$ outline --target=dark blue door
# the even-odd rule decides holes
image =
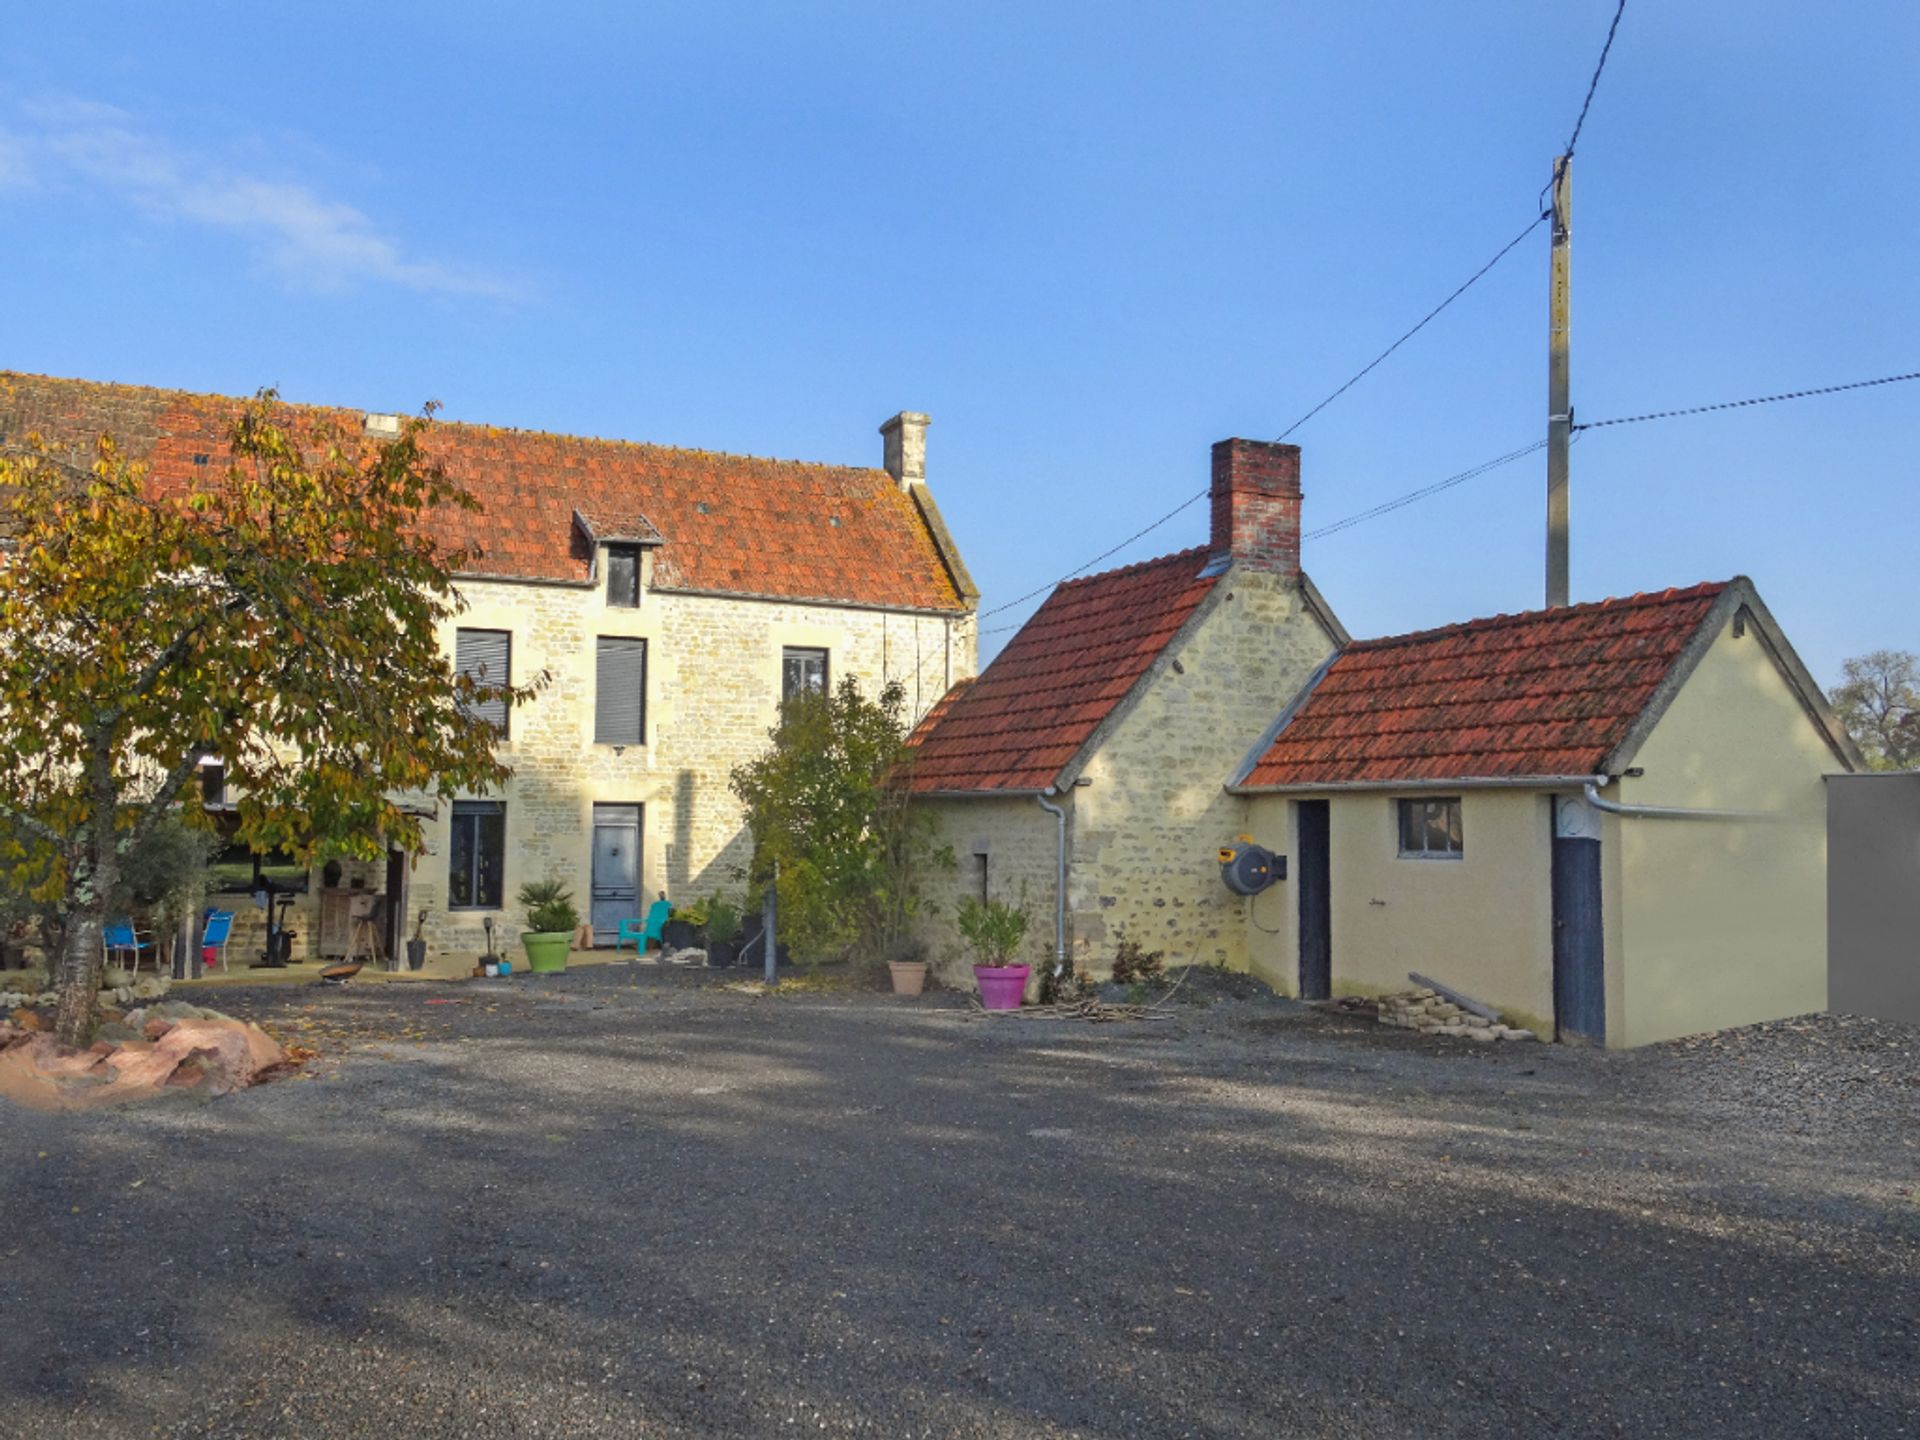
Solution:
[[[1605,1005],[1601,892],[1601,842],[1597,839],[1556,836],[1552,842],[1553,974],[1556,1030],[1561,1038],[1585,1039],[1597,1043],[1605,1042]]]
[[[1330,833],[1329,802],[1324,800],[1297,801],[1298,858],[1299,994],[1302,1000],[1320,1000],[1330,998],[1331,978]]]

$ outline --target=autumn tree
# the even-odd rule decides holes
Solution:
[[[1878,769],[1900,769],[1920,765],[1920,658],[1908,651],[1879,650],[1844,661],[1841,682],[1829,696],[1835,711],[1871,766]]]
[[[182,803],[204,758],[220,762],[237,801],[237,839],[259,850],[288,849],[306,859],[318,845],[372,859],[390,845],[417,851],[422,830],[404,799],[492,788],[510,773],[495,754],[496,731],[472,711],[485,700],[525,701],[537,689],[453,674],[439,629],[462,606],[453,581],[466,556],[440,547],[421,518],[436,506],[478,507],[422,449],[430,420],[414,419],[389,443],[368,442],[306,412],[295,415],[264,390],[232,422],[229,460],[190,483],[162,485],[102,437],[90,471],[65,464],[34,440],[0,462],[0,853],[13,881],[55,908],[57,1036],[72,1045],[89,1037],[103,963],[101,937],[130,856],[165,822],[207,823],[199,805]]]
[[[891,681],[873,698],[850,676],[830,693],[802,692],[785,703],[766,752],[732,772],[731,787],[745,805],[754,849],[749,879],[764,885],[777,873],[781,931],[803,955],[847,955],[857,961],[886,959],[905,938],[922,902],[920,882],[929,869],[952,865],[952,855],[938,843],[931,814],[910,802],[906,783],[912,758],[906,739],[904,688]]]

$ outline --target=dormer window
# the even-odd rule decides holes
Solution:
[[[640,546],[627,544],[609,544],[607,548],[606,574],[607,578],[607,603],[611,606],[634,608],[640,604]]]

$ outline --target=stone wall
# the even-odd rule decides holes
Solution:
[[[1077,791],[1071,893],[1073,939],[1078,964],[1104,975],[1122,929],[1151,950],[1165,950],[1168,965],[1197,961],[1248,969],[1248,901],[1228,891],[1220,878],[1217,850],[1247,827],[1248,802],[1223,788],[1260,737],[1333,651],[1335,641],[1308,605],[1298,583],[1287,576],[1235,568],[1222,582],[1225,588],[1183,645],[1170,649],[1145,692],[1102,741],[1081,773],[1093,783]]]
[[[1001,798],[967,798],[921,802],[936,818],[940,839],[954,852],[953,870],[930,877],[924,887],[926,905],[915,933],[927,943],[934,976],[948,984],[971,987],[971,959],[964,949],[955,925],[955,911],[965,896],[987,897],[1022,905],[1031,918],[1022,960],[1038,968],[1053,961],[1058,822],[1029,796]],[[1072,832],[1071,800],[1067,801],[1070,845]]]
[[[450,815],[446,806],[426,827],[427,852],[418,858],[409,886],[407,934],[423,908],[431,953],[482,951],[484,918],[492,914],[500,947],[511,948],[524,927],[514,896],[525,881],[555,876],[570,884],[584,919],[588,911],[593,805],[599,803],[642,805],[642,900],[663,891],[676,902],[740,886],[737,873],[750,857],[741,810],[728,785],[732,768],[762,752],[779,711],[783,646],[826,648],[831,684],[851,674],[872,694],[889,678],[904,683],[911,724],[956,681],[975,673],[976,637],[973,617],[655,591],[649,563],[640,607],[609,606],[601,587],[468,579],[460,588],[469,608],[445,629],[444,644],[451,655],[457,627],[511,631],[513,681],[524,684],[545,670],[550,680],[540,697],[513,712],[502,754],[516,772],[498,796],[507,809],[503,909],[449,911]],[[645,743],[621,749],[594,743],[596,642],[603,635],[647,640]],[[243,965],[261,946],[243,896],[232,954]],[[295,953],[312,954],[316,897],[298,902],[292,922],[302,931]]]

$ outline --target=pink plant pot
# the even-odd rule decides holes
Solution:
[[[975,966],[974,971],[981,995],[982,1007],[987,1010],[1002,1011],[1016,1010],[1020,1007],[1031,969],[1027,964],[1002,967]]]

